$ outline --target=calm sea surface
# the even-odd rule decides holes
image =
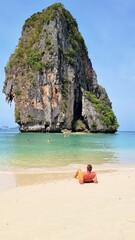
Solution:
[[[21,133],[15,130],[6,131],[2,130],[0,132],[0,169],[1,171],[25,169],[40,169],[48,167],[52,167],[65,166],[71,164],[88,164],[117,163],[121,164],[126,163],[135,163],[135,132],[118,132],[115,134],[70,134],[65,138],[63,134],[25,133]]]

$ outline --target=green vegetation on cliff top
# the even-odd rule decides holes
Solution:
[[[71,66],[74,66],[74,62],[73,57],[75,57],[77,52],[79,52],[80,47],[86,50],[87,52],[87,49],[82,36],[78,30],[78,26],[76,21],[70,13],[71,12],[67,11],[61,3],[57,3],[50,6],[46,9],[41,12],[36,13],[26,20],[24,25],[22,29],[22,36],[19,41],[18,46],[15,51],[11,56],[5,70],[7,71],[9,69],[13,68],[14,66],[26,68],[30,67],[32,70],[36,71],[40,71],[44,68],[46,68],[46,64],[42,62],[42,52],[40,52],[37,46],[37,42],[38,43],[40,39],[40,35],[42,31],[43,24],[45,24],[49,25],[50,21],[52,21],[56,18],[60,16],[64,18],[65,19],[67,23],[68,35],[68,40],[71,46],[67,51],[63,53],[65,56],[68,62]],[[47,36],[46,42],[47,46],[49,43],[48,50],[51,50],[51,42]]]

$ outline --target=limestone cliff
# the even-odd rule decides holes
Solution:
[[[15,101],[15,120],[20,126],[20,131],[39,131],[60,132],[64,129],[75,131],[106,132],[116,132],[118,127],[117,120],[112,110],[111,104],[105,89],[98,85],[96,73],[93,69],[92,64],[89,58],[86,46],[83,38],[78,30],[78,26],[76,21],[69,12],[64,7],[62,4],[58,3],[51,6],[46,9],[31,16],[25,23],[22,30],[22,34],[15,52],[11,56],[5,70],[6,76],[3,91],[6,95],[7,102]]]

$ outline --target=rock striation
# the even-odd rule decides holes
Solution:
[[[77,23],[69,11],[67,11],[61,3],[56,3],[41,12],[33,14],[25,23],[22,29],[22,33],[15,51],[11,56],[5,68],[6,78],[4,84],[3,91],[8,102],[15,101],[15,121],[19,124],[21,132],[60,132],[66,129],[73,131],[99,132],[112,133],[117,132],[118,124],[117,120],[112,110],[111,103],[105,89],[98,84],[96,74],[92,66],[91,60],[89,59],[87,49],[83,38],[78,29]]]

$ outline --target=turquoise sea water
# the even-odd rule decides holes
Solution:
[[[126,163],[135,163],[135,132],[118,132],[115,134],[70,134],[65,138],[63,134],[25,133],[21,133],[14,130],[6,131],[0,130],[0,170],[2,171],[22,169],[40,169],[50,167],[65,166],[71,164],[88,164],[117,163],[121,164]],[[50,139],[50,142],[47,140]]]

